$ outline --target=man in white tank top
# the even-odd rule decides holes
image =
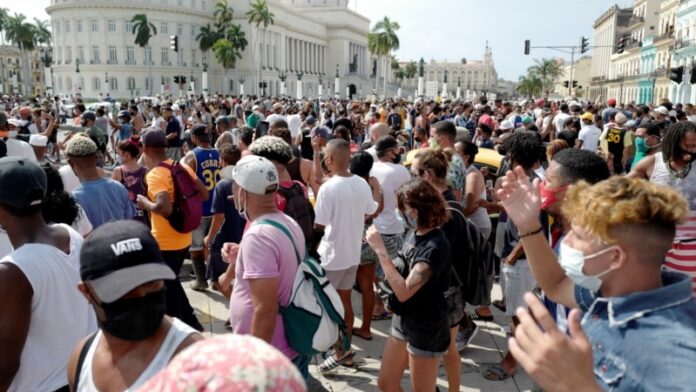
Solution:
[[[0,391],[51,391],[67,389],[66,364],[73,346],[81,339],[96,329],[94,313],[75,288],[79,280],[79,254],[83,238],[67,225],[46,225],[41,214],[42,199],[46,196],[47,176],[38,165],[20,157],[7,157],[0,159],[0,228],[5,232],[15,250],[0,260],[0,339],[3,343],[0,349]]]
[[[135,390],[165,367],[177,353],[199,340],[203,339],[202,335],[179,320],[165,315],[164,280],[175,280],[175,275],[165,262],[155,240],[146,226],[139,222],[130,220],[107,223],[94,230],[84,244],[80,257],[80,273],[82,281],[78,286],[79,290],[95,309],[100,330],[79,343],[73,352],[69,362],[67,375],[72,391],[120,391]]]

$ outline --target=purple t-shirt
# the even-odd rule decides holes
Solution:
[[[271,225],[257,223],[250,225],[244,234],[241,242],[239,255],[236,262],[235,279],[230,304],[230,322],[235,333],[242,334],[251,334],[253,312],[254,312],[250,289],[250,280],[268,278],[278,278],[278,301],[281,306],[286,306],[289,301],[295,276],[298,266],[298,260],[292,242],[281,230]],[[283,225],[289,230],[300,253],[300,257],[304,258],[305,253],[304,246],[305,242],[302,230],[293,219],[282,213],[278,212],[261,216],[255,220],[273,220]],[[275,331],[271,344],[286,355],[290,359],[294,359],[298,354],[289,347],[285,334],[282,318],[279,313],[276,317]]]

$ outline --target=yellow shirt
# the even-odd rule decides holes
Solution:
[[[382,108],[379,108],[378,112],[380,116],[380,122],[387,124],[387,118],[389,113],[385,108],[381,107]]]
[[[152,234],[158,243],[162,251],[170,251],[186,249],[192,244],[192,233],[179,233],[172,227],[167,219],[161,215],[154,213],[150,213],[151,218]],[[157,193],[167,192],[169,196],[170,202],[174,203],[174,186],[170,170],[163,167],[155,167],[146,174],[146,181],[148,188],[148,197],[150,201],[155,202]],[[180,165],[187,170],[194,180],[197,180],[197,176],[187,164]],[[173,161],[168,159],[165,163],[172,165]]]

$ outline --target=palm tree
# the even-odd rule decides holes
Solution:
[[[377,57],[377,61],[378,67],[381,62],[382,57],[389,53],[387,47],[388,47],[387,38],[384,33],[370,32],[368,35],[368,48],[369,52]],[[377,89],[379,80],[379,72],[376,72],[375,77],[375,90]]]
[[[8,40],[19,48],[21,54],[23,66],[24,86],[24,90],[23,94],[27,97],[30,93],[31,79],[30,74],[28,56],[27,57],[28,52],[34,50],[35,46],[35,39],[36,27],[30,23],[26,22],[26,18],[24,15],[15,13],[15,15],[6,19],[7,25],[5,28],[5,33]]]
[[[133,28],[132,33],[136,35],[135,44],[143,48],[146,54],[149,47],[149,42],[152,37],[157,34],[156,28],[154,24],[150,22],[145,14],[137,14],[132,17]],[[152,57],[150,52],[150,58],[146,58],[148,69],[148,79],[149,95],[152,96],[153,84],[151,72],[151,67],[152,63],[151,58]]]
[[[560,63],[554,59],[540,59],[542,60],[535,59],[535,64],[528,69],[528,73],[531,75],[536,75],[541,82],[543,93],[548,96],[549,93],[555,84],[557,80],[563,73],[562,67]]]
[[[34,18],[35,24],[35,40],[38,44],[45,45],[49,45],[51,41],[52,35],[49,26],[48,21],[43,21],[37,18]]]
[[[207,68],[207,56],[208,52],[213,46],[221,36],[220,32],[217,30],[212,28],[212,27],[209,23],[205,26],[201,26],[199,33],[196,37],[196,39],[199,43],[199,49],[203,52],[204,60],[204,68]]]
[[[406,74],[404,68],[399,67],[399,68],[395,70],[394,75],[394,76],[398,81],[399,79],[399,85],[401,86],[402,81],[406,78]]]
[[[417,75],[418,71],[418,66],[416,62],[414,61],[409,61],[411,62],[407,63],[404,70],[405,76],[409,80],[414,78]]]
[[[246,14],[249,24],[255,24],[257,29],[258,30],[259,26],[263,24],[262,48],[265,44],[265,38],[267,27],[274,24],[274,14],[270,12],[266,0],[256,0],[255,2],[250,4],[251,9]],[[261,75],[262,62],[260,58],[258,61],[259,65],[259,80]],[[255,38],[253,53],[257,48],[258,31]]]
[[[542,91],[542,81],[536,75],[532,74],[527,74],[529,75],[520,77],[517,87],[517,91],[521,94],[527,97],[534,97],[540,95]]]
[[[7,25],[7,20],[9,17],[9,10],[6,8],[0,8],[0,45],[4,45],[5,37],[5,32]]]
[[[385,47],[381,48],[385,51],[384,56],[388,55],[393,51],[398,50],[400,46],[398,35],[395,33],[400,29],[400,25],[398,22],[390,20],[386,15],[382,20],[378,21],[374,27],[372,32],[383,34],[382,42]],[[386,87],[387,65],[386,63],[387,57],[385,57],[384,72],[384,80],[383,95],[386,96]]]
[[[233,17],[233,9],[229,5],[228,0],[218,0],[215,6],[214,17],[217,28],[218,26],[218,31],[224,31],[224,27],[232,21]]]
[[[239,48],[235,46],[233,42],[226,38],[220,38],[213,46],[213,52],[217,60],[222,66],[225,71],[225,76],[227,76],[228,70],[235,67],[237,60],[241,59],[241,52]],[[224,91],[224,83],[221,91]]]

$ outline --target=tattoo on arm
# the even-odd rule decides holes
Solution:
[[[424,285],[428,281],[431,276],[432,272],[430,266],[423,262],[419,262],[421,263],[416,264],[414,268],[410,273],[406,279],[406,287],[409,291],[412,290],[417,289]]]

